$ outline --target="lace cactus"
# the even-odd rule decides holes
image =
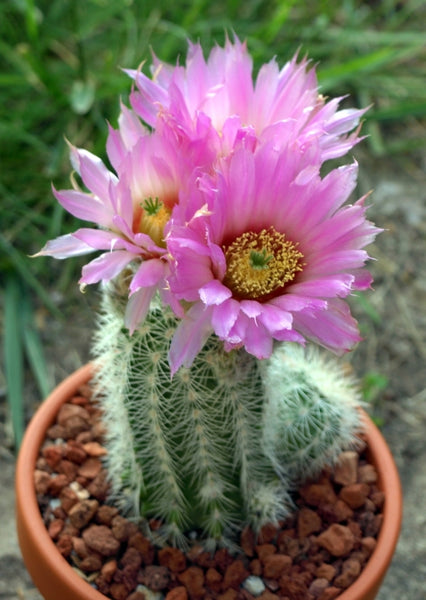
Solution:
[[[232,544],[237,530],[249,523],[256,531],[267,522],[276,522],[286,516],[291,508],[291,489],[295,479],[327,464],[354,434],[359,425],[356,408],[356,396],[332,374],[328,375],[319,359],[312,356],[305,358],[303,349],[278,345],[271,359],[263,365],[243,349],[225,352],[221,341],[213,334],[189,368],[183,368],[171,379],[167,351],[179,320],[159,303],[153,305],[143,325],[132,336],[123,326],[122,299],[112,285],[104,292],[103,309],[94,346],[98,365],[94,387],[102,402],[107,433],[108,467],[115,499],[138,516],[159,518],[164,523],[160,533],[166,539],[184,547],[187,541],[185,535],[192,530],[203,530],[206,546],[218,543]]]

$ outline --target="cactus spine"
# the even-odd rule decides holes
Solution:
[[[181,546],[186,544],[185,534],[194,529],[202,530],[207,544],[232,543],[233,535],[247,523],[257,529],[267,522],[275,522],[285,517],[291,508],[290,489],[299,471],[308,472],[328,461],[345,443],[343,433],[349,433],[350,441],[359,421],[347,419],[347,407],[340,411],[332,402],[323,400],[320,410],[314,410],[315,403],[305,399],[315,399],[324,388],[302,373],[303,350],[293,349],[299,361],[296,365],[278,347],[272,359],[264,364],[240,349],[227,353],[216,336],[211,336],[189,370],[182,367],[171,380],[167,357],[169,346],[177,321],[171,312],[154,303],[143,325],[131,336],[123,327],[123,304],[118,291],[111,286],[104,291],[102,312],[94,344],[94,352],[98,365],[95,381],[95,388],[103,407],[108,449],[107,463],[114,498],[136,515],[159,518],[164,524],[161,532],[166,540]],[[338,443],[331,442],[329,435],[338,432]],[[299,442],[300,431],[305,435]]]

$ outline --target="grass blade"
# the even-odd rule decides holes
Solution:
[[[4,352],[5,360],[5,367],[7,386],[7,397],[11,418],[14,436],[15,447],[19,448],[23,437],[24,429],[23,392],[23,356],[22,333],[22,323],[20,319],[20,304],[21,296],[20,287],[16,277],[10,275],[6,281],[5,296]]]

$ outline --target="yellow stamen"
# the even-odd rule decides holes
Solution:
[[[142,212],[139,227],[140,231],[150,236],[156,245],[162,247],[166,247],[164,239],[164,228],[171,216],[171,210],[162,202],[157,197],[156,199],[148,198],[141,204]]]
[[[285,234],[277,232],[272,225],[267,229],[263,229],[259,232],[246,232],[237,237],[230,245],[223,247],[226,259],[227,268],[224,280],[224,284],[231,289],[235,297],[242,299],[263,300],[282,288],[294,279],[297,272],[303,271],[303,254],[297,250],[297,244],[285,239]]]

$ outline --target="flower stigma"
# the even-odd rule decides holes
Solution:
[[[294,280],[297,273],[303,270],[303,254],[297,249],[297,245],[286,238],[284,234],[277,231],[271,226],[267,229],[263,229],[259,232],[245,232],[239,236],[229,245],[223,247],[227,266],[225,277],[223,283],[232,291],[234,296],[240,299],[263,300],[278,290],[282,289],[286,284]]]
[[[167,222],[169,221],[171,213],[170,209],[157,197],[153,198],[148,196],[141,204],[143,211],[140,224],[140,231],[149,235],[156,245],[162,247],[166,247],[164,239],[164,228]]]

